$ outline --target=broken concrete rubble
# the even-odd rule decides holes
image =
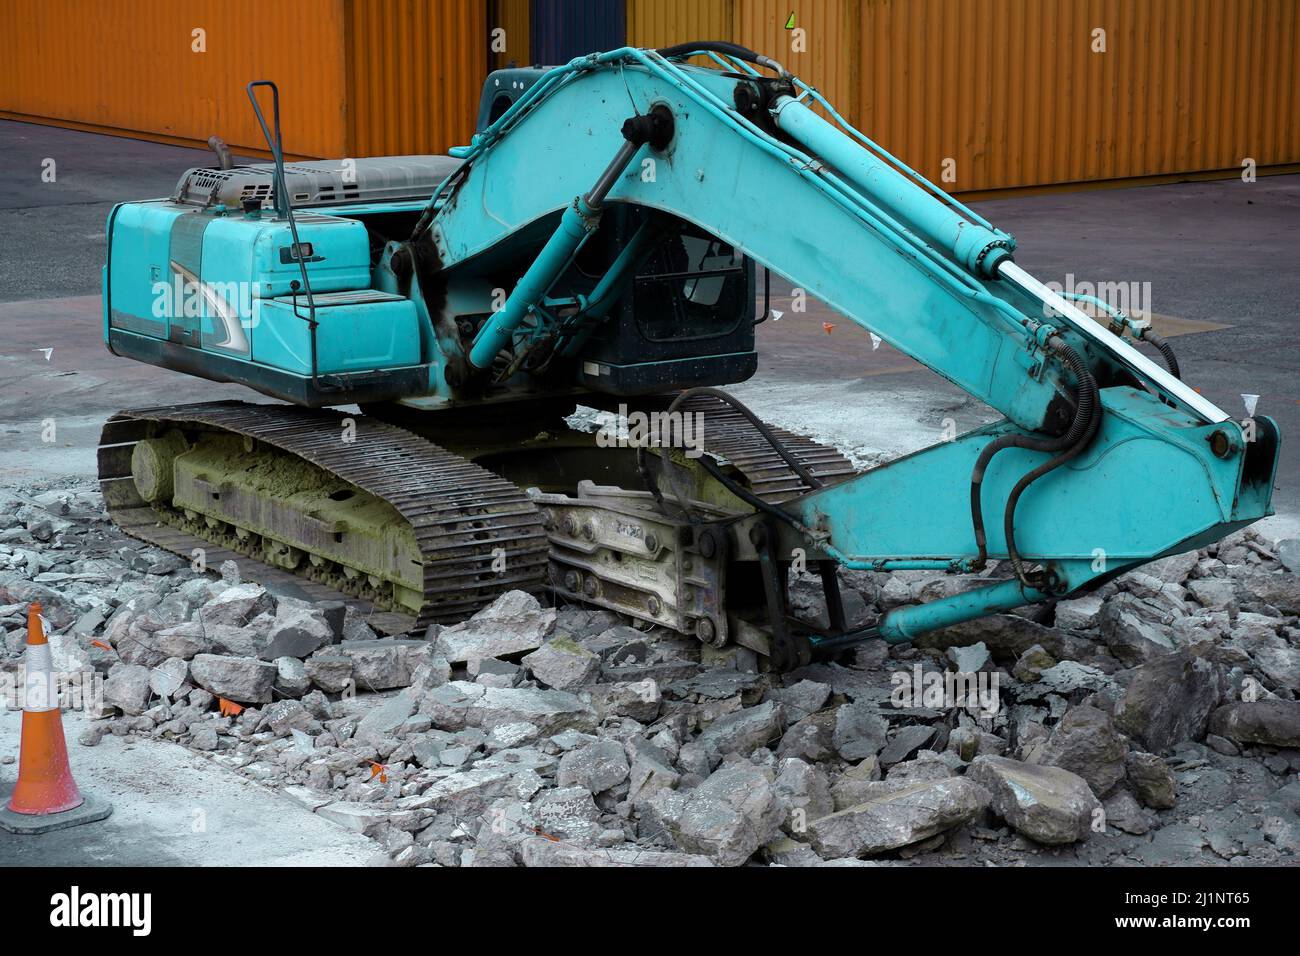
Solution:
[[[227,657],[210,654],[199,654],[190,663],[190,672],[195,683],[215,696],[242,703],[269,703],[272,699],[272,688],[279,671],[274,664],[247,657]]]
[[[882,783],[879,794],[871,799],[810,822],[808,833],[811,845],[818,854],[827,859],[873,855],[922,841],[971,820],[989,804],[989,794],[975,782],[962,777],[930,782],[922,782],[895,788]]]
[[[1083,778],[1060,767],[1036,766],[1001,757],[977,757],[967,772],[967,777],[982,785],[991,796],[991,809],[1020,833],[1042,844],[1065,844],[1085,839],[1102,807]]]
[[[25,528],[0,544],[0,668],[21,670],[25,599],[50,599],[56,660],[103,675],[107,718],[91,729],[176,741],[370,838],[393,865],[823,865],[842,862],[1157,865],[1169,862],[1294,863],[1300,847],[1300,798],[1287,791],[1300,767],[1293,570],[1268,555],[1295,554],[1239,533],[1222,546],[1164,559],[1050,607],[974,621],[898,646],[873,643],[787,675],[752,672],[754,659],[705,652],[697,642],[584,607],[552,607],[516,591],[468,622],[379,637],[355,608],[318,606],[268,592],[229,566],[220,580],[69,512],[36,537]],[[986,714],[942,706],[897,706],[889,698],[894,677],[922,671],[976,670],[999,677],[1000,705]],[[890,607],[967,590],[987,577],[857,572],[841,575],[854,607],[874,618]]]
[[[554,609],[542,607],[535,597],[520,591],[511,591],[463,623],[441,629],[436,640],[438,651],[452,664],[464,664],[478,659],[506,657],[536,650],[554,625],[556,613]]]

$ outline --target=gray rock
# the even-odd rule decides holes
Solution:
[[[387,826],[390,812],[371,804],[339,801],[327,804],[316,810],[317,814],[351,831],[372,837],[376,836]]]
[[[1132,794],[1125,790],[1121,790],[1103,802],[1104,818],[1107,827],[1114,827],[1124,832],[1140,836],[1150,831],[1152,824],[1151,815],[1145,812]]]
[[[1086,630],[1096,626],[1103,606],[1103,599],[1092,593],[1075,599],[1058,602],[1055,607],[1055,622],[1057,627],[1073,630]]]
[[[562,787],[544,791],[533,800],[531,811],[540,828],[545,834],[563,839],[587,843],[594,841],[602,829],[599,824],[600,812],[590,792],[582,787]]]
[[[1012,670],[1012,674],[1016,679],[1029,684],[1039,682],[1043,671],[1055,666],[1058,662],[1040,646],[1035,645],[1019,656]]]
[[[720,865],[737,866],[746,862],[759,848],[777,835],[782,811],[768,777],[750,764],[721,769],[692,791],[660,790],[642,804],[644,815],[653,826],[669,835],[676,847],[684,852],[706,855]]]
[[[274,660],[281,657],[305,658],[323,646],[334,642],[335,637],[334,630],[324,613],[311,609],[294,608],[286,611],[284,606],[266,633],[267,642],[260,655],[263,660]]]
[[[1212,733],[1207,733],[1205,740],[1205,745],[1215,752],[1225,756],[1239,756],[1241,752],[1237,745],[1231,741]]]
[[[1115,723],[1120,731],[1140,741],[1150,751],[1159,752],[1187,740],[1198,740],[1203,737],[1212,712],[1222,698],[1222,683],[1218,669],[1205,659],[1191,657],[1185,650],[1166,656],[1138,668],[1115,711]]]
[[[207,725],[195,728],[188,745],[193,749],[203,751],[214,751],[220,748],[220,738],[215,726]]]
[[[223,590],[199,609],[198,618],[203,624],[211,626],[220,624],[238,628],[246,626],[263,613],[273,613],[275,609],[275,599],[263,586],[252,584],[237,584]]]
[[[101,743],[104,736],[108,733],[109,729],[104,723],[96,723],[86,728],[78,737],[78,745],[86,747],[92,747],[97,746]]]
[[[311,689],[311,679],[307,673],[305,664],[296,657],[281,657],[273,661],[277,669],[277,676],[273,686],[276,693],[291,698],[300,698]]]
[[[867,802],[892,788],[881,785],[881,769],[879,763],[873,758],[869,758],[845,771],[832,785],[831,792],[834,809],[841,810]]]
[[[204,623],[205,634],[214,642],[212,652],[231,656],[252,657],[260,657],[267,644],[266,629],[273,619],[268,615],[261,616],[246,626],[235,626],[222,623]]]
[[[1300,748],[1300,702],[1275,699],[1267,699],[1252,702],[1242,701],[1228,704],[1216,710],[1210,721],[1210,731],[1239,744],[1257,744],[1288,748]]]
[[[955,671],[962,674],[973,674],[988,668],[991,663],[991,657],[987,645],[982,641],[972,645],[961,647],[951,647],[947,649],[946,654]]]
[[[276,735],[284,736],[295,730],[306,731],[313,719],[300,700],[278,700],[265,708],[264,713],[267,723]]]
[[[1230,579],[1224,578],[1202,578],[1188,582],[1188,589],[1192,595],[1202,606],[1213,609],[1225,609],[1235,606],[1236,583]]]
[[[489,752],[520,747],[533,743],[541,737],[541,729],[528,722],[519,722],[497,725],[488,732],[485,746]]]
[[[932,750],[922,750],[911,760],[895,764],[889,768],[886,782],[893,787],[922,782],[932,782],[956,775],[956,771],[964,765],[950,753],[938,753]]]
[[[1278,541],[1274,549],[1279,560],[1287,571],[1294,573],[1300,573],[1300,539],[1294,538],[1289,538]]]
[[[352,685],[352,675],[353,663],[351,658],[346,655],[334,652],[326,653],[318,653],[304,662],[304,668],[308,677],[315,686],[328,693],[340,693]]]
[[[199,654],[190,663],[191,677],[197,685],[217,696],[241,703],[269,703],[272,698],[272,688],[278,672],[274,664],[250,658],[236,658]]]
[[[1257,570],[1242,579],[1239,586],[1241,594],[1248,599],[1272,606],[1285,615],[1300,615],[1300,575],[1287,572],[1278,573]]]
[[[335,650],[352,661],[351,675],[358,690],[378,691],[409,686],[415,669],[431,657],[431,648],[425,641],[385,638],[370,640],[348,640],[336,645]]]
[[[835,811],[835,807],[828,779],[822,771],[801,760],[794,758],[781,761],[774,785],[777,799],[784,809],[782,825],[789,833],[806,834],[808,824]]]
[[[1054,845],[1076,842],[1087,837],[1101,805],[1083,778],[1060,767],[1036,766],[1002,757],[986,756],[976,758],[967,771],[967,778],[984,787],[992,796],[991,809],[1018,832],[1040,843]]]
[[[772,700],[753,707],[743,709],[719,718],[709,725],[697,739],[700,744],[722,754],[733,753],[748,755],[757,749],[766,747],[780,739],[785,726],[784,714],[780,705]]]
[[[474,697],[467,710],[466,723],[488,730],[503,723],[524,722],[534,723],[546,736],[568,729],[593,732],[598,722],[594,710],[577,696],[564,691],[523,688],[497,688],[487,687]]]
[[[1168,809],[1175,806],[1177,798],[1177,784],[1174,775],[1166,763],[1154,754],[1137,751],[1127,754],[1126,765],[1128,780],[1136,795],[1146,806],[1158,809]]]
[[[1110,715],[1093,707],[1081,705],[1070,709],[1053,729],[1037,761],[1043,765],[1061,767],[1083,777],[1097,797],[1106,797],[1124,779],[1127,747],[1123,738],[1116,732]]]
[[[1125,665],[1137,666],[1162,657],[1174,651],[1175,647],[1169,628],[1154,619],[1159,613],[1132,594],[1119,593],[1106,602],[1098,619],[1100,634],[1113,655]]]
[[[834,745],[834,732],[838,722],[837,711],[822,711],[801,720],[791,726],[782,737],[777,749],[777,757],[782,758],[796,757],[812,763],[817,763],[835,756],[837,752]]]
[[[937,781],[917,783],[882,792],[872,799],[813,821],[809,826],[809,841],[819,856],[828,859],[868,856],[895,849],[924,840],[971,820],[989,804],[990,796],[985,789],[967,778],[949,778]]]
[[[515,687],[525,678],[524,669],[519,665],[491,658],[483,658],[470,663],[467,669],[476,682],[484,686],[501,687]]]
[[[667,868],[713,866],[713,861],[704,855],[648,850],[638,847],[630,848],[596,849],[580,847],[565,843],[558,843],[537,835],[525,839],[520,846],[520,854],[524,867],[624,867],[630,866]]]
[[[1274,634],[1253,634],[1248,637],[1237,638],[1238,630],[1234,629],[1234,643],[1246,651],[1257,670],[1265,676],[1272,684],[1293,690],[1300,690],[1300,647],[1291,644],[1285,639]],[[1247,616],[1244,612],[1238,620]]]
[[[188,692],[189,687],[187,683],[189,672],[187,661],[179,658],[170,658],[150,670],[149,685],[153,692],[164,699],[170,699],[184,692]]]
[[[572,690],[594,682],[600,674],[600,658],[568,637],[558,636],[522,658],[521,662],[537,680],[550,687],[561,690]]]
[[[832,745],[842,759],[853,762],[878,755],[886,746],[889,724],[875,709],[864,703],[842,704],[835,712],[835,721]]]
[[[628,717],[646,725],[658,719],[663,699],[658,683],[652,677],[636,681],[620,681],[592,686],[584,691],[602,721],[612,717]]]
[[[482,815],[493,802],[501,797],[513,795],[514,773],[503,769],[473,767],[436,780],[419,796],[419,807],[446,815],[453,819],[467,822]]]
[[[442,655],[452,664],[463,663],[482,658],[496,658],[536,650],[554,625],[556,613],[555,609],[543,608],[535,597],[522,591],[511,591],[497,599],[493,604],[474,615],[469,621],[441,629],[437,639],[437,645]]]
[[[111,668],[108,677],[103,684],[103,697],[106,704],[119,708],[123,713],[134,716],[142,714],[147,708],[151,692],[150,669],[142,665],[123,663],[118,663]]]
[[[831,694],[831,687],[826,684],[804,679],[788,687],[774,688],[767,691],[766,698],[778,702],[783,708],[789,722],[796,722],[819,710],[825,705]]]
[[[556,784],[560,787],[581,786],[595,795],[610,789],[628,779],[630,768],[623,746],[614,740],[599,740],[568,752],[560,760]]]
[[[633,739],[627,746],[630,761],[628,802],[635,806],[662,790],[673,790],[678,784],[681,775],[673,768],[670,755],[662,749],[650,743]]]
[[[1079,691],[1098,692],[1116,690],[1115,682],[1104,672],[1097,668],[1071,660],[1063,660],[1041,671],[1037,683],[1018,691],[1017,698],[1024,700],[1042,699],[1048,695],[1068,697]]]
[[[905,760],[927,744],[934,738],[936,731],[934,727],[923,725],[910,725],[899,728],[889,740],[885,748],[879,755],[880,764],[887,767]]]
[[[1143,566],[1142,571],[1151,576],[1163,582],[1182,585],[1197,566],[1200,559],[1200,552],[1193,550],[1153,561]]]
[[[203,623],[195,621],[183,623],[157,631],[154,635],[154,643],[159,652],[169,657],[179,658],[188,661],[198,654],[211,652],[214,642],[207,636]]]
[[[381,701],[364,715],[357,725],[355,736],[361,740],[370,740],[387,736],[393,734],[418,708],[420,691],[414,688],[406,688],[395,695]]]

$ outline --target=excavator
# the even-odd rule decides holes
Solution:
[[[1145,562],[1206,545],[1269,514],[1280,436],[1271,418],[1234,419],[1183,381],[1168,345],[1123,311],[1049,288],[1015,263],[1016,241],[853,128],[819,92],[772,59],[730,42],[698,41],[658,50],[629,47],[580,57],[555,68],[507,68],[488,75],[472,142],[445,155],[285,162],[276,85],[254,81],[247,92],[274,162],[238,166],[215,136],[216,165],[186,171],[171,197],[117,205],[108,217],[103,286],[104,340],[113,354],[258,392],[262,398],[124,410],[105,423],[99,453],[100,482],[113,520],[129,534],[186,556],[249,561],[310,595],[362,603],[387,634],[465,618],[514,588],[613,611],[696,638],[711,649],[748,648],[779,672],[873,639],[899,643],[959,622],[1081,594]],[[767,423],[724,389],[756,373],[756,327],[769,315],[772,271],[997,411],[1002,419],[862,472],[836,450]],[[840,570],[968,575],[947,596],[850,623],[840,591]],[[614,441],[574,419],[577,408],[663,423],[671,439]],[[792,613],[793,574],[819,576],[826,612],[813,623]]]

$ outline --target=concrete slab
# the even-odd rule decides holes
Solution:
[[[82,747],[75,742],[90,721],[78,712],[66,712],[63,717],[73,772],[80,788],[112,803],[114,812],[106,820],[39,835],[21,835],[0,831],[0,865],[43,866],[363,866],[380,852],[378,845],[317,815],[287,796],[268,790],[177,745],[150,739],[106,736],[97,747]],[[21,712],[0,711],[0,755],[18,755]],[[7,802],[17,771],[17,763],[0,766],[0,802]]]

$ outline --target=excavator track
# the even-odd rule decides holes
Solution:
[[[370,622],[384,633],[397,633],[433,623],[463,620],[510,589],[541,590],[546,572],[548,544],[539,513],[523,491],[488,471],[397,426],[360,415],[351,419],[338,412],[274,405],[222,402],[122,411],[104,425],[98,453],[100,483],[110,516],[123,532],[188,558],[201,547],[209,567],[229,558],[256,559],[257,568],[248,568],[248,576],[293,585],[310,599],[341,599],[377,609]],[[374,594],[364,574],[349,579],[336,564],[302,562],[303,570],[297,572],[267,565],[262,558],[262,536],[223,530],[213,534],[180,509],[141,498],[131,471],[136,444],[170,429],[237,435],[296,457],[390,505],[412,528],[422,567],[423,603],[418,614],[409,614]],[[346,428],[355,429],[349,440],[340,440]]]
[[[679,410],[688,413],[701,413],[704,417],[703,443],[706,450],[725,459],[743,474],[753,493],[770,504],[777,505],[813,490],[787,463],[743,415],[725,402],[707,395],[696,395],[683,402]],[[805,468],[825,485],[835,484],[857,473],[852,464],[835,448],[821,444],[808,437],[769,425],[770,430]]]
[[[339,440],[347,416],[337,412],[235,402],[221,402],[122,411],[107,421],[102,433],[98,456],[101,488],[112,520],[127,534],[187,558],[201,548],[209,567],[233,559],[244,575],[314,601],[343,600],[367,612],[372,626],[384,633],[401,633],[433,623],[461,621],[510,589],[541,591],[546,580],[548,544],[539,511],[523,490],[485,469],[397,425],[371,416],[352,417],[355,434],[350,443]],[[410,614],[366,589],[364,574],[353,580],[303,561],[300,569],[287,569],[266,561],[262,537],[207,527],[180,508],[142,499],[132,475],[132,455],[138,443],[173,429],[222,432],[249,439],[296,457],[391,505],[415,532],[423,567],[423,606],[418,614]],[[725,403],[703,394],[685,401],[681,410],[705,415],[704,447],[736,468],[755,494],[776,505],[812,490],[743,416]],[[839,451],[783,429],[771,428],[787,449],[818,479],[829,485],[856,473]],[[505,571],[492,570],[503,554]]]

